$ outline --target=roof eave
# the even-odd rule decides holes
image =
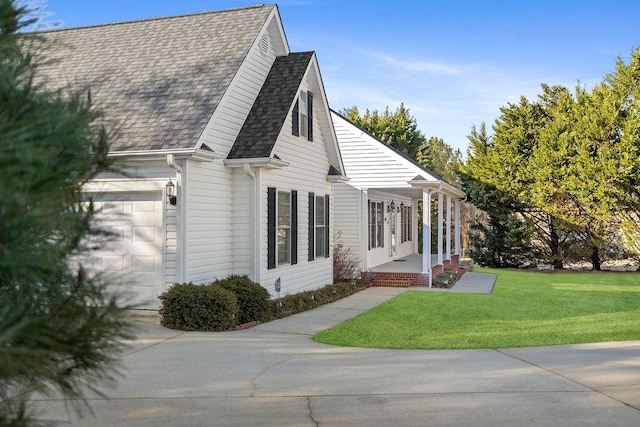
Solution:
[[[464,198],[467,194],[454,186],[443,180],[431,181],[419,176],[418,176],[408,181],[408,184],[415,188],[418,188],[426,190],[434,190],[451,196],[457,198]]]
[[[250,167],[255,167],[267,169],[280,169],[286,167],[291,163],[279,159],[269,158],[236,158],[232,159],[224,159],[224,165],[231,168],[237,168],[244,167],[245,164],[249,164]]]
[[[334,183],[339,182],[347,182],[351,179],[343,175],[327,175],[326,178],[327,181],[330,182]]]
[[[189,148],[191,149],[173,149],[151,150],[141,150],[123,151],[109,152],[108,157],[120,158],[128,160],[136,159],[151,160],[165,159],[168,154],[173,154],[176,159],[189,159],[202,162],[211,161],[222,158],[222,156],[212,151],[201,149]]]

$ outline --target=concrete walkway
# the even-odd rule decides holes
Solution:
[[[109,398],[95,397],[90,403],[96,414],[80,420],[71,414],[71,425],[88,426],[410,426],[503,426],[522,425],[551,426],[621,426],[640,425],[640,341],[527,348],[450,351],[382,350],[337,347],[315,343],[311,335],[379,304],[406,290],[397,288],[370,288],[355,295],[311,311],[237,332],[205,333],[172,331],[159,326],[156,318],[142,325],[138,339],[129,343],[129,349],[122,359],[124,375],[116,389],[104,389]],[[69,420],[62,401],[49,398],[35,403],[43,416],[53,420]]]
[[[471,272],[466,272],[455,284],[450,290],[450,292],[477,293],[492,293],[497,276],[494,274]]]

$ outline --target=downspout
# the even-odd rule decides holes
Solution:
[[[178,268],[176,272],[178,281],[183,282],[187,281],[186,276],[186,238],[185,215],[186,211],[185,206],[184,187],[182,182],[183,172],[183,168],[175,162],[175,158],[173,154],[167,154],[166,159],[168,166],[176,172],[177,199],[178,198],[176,213],[178,230],[178,246],[176,252]]]
[[[250,211],[252,216],[250,219],[250,233],[253,238],[252,275],[253,282],[260,283],[260,274],[260,229],[259,225],[260,215],[260,185],[259,168],[255,173],[251,168],[250,163],[243,163],[243,172],[254,182],[253,191]]]

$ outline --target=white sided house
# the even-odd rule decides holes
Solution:
[[[114,136],[110,155],[120,160],[128,175],[104,174],[86,186],[86,195],[95,201],[100,222],[115,232],[115,238],[85,259],[88,267],[110,277],[142,307],[154,309],[160,305],[157,296],[177,282],[205,283],[234,274],[245,274],[276,295],[276,282],[282,295],[320,287],[332,282],[333,184],[346,179],[315,53],[290,53],[277,6],[267,5],[180,16],[44,32],[42,36],[51,43],[55,61],[43,68],[49,85],[90,91],[93,103],[105,111],[107,129]]]
[[[336,237],[358,259],[363,275],[379,285],[396,286],[426,285],[431,286],[432,279],[444,270],[455,270],[458,265],[461,246],[460,231],[460,201],[465,195],[462,191],[450,184],[405,155],[354,124],[338,113],[331,111],[333,121],[348,181],[336,184],[334,188],[335,219],[334,226]],[[419,248],[418,221],[419,201],[424,207],[422,248]],[[435,198],[438,202],[438,221],[434,231],[430,221],[432,202]],[[432,248],[431,233],[437,233],[437,246]]]

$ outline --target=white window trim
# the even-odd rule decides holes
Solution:
[[[308,96],[307,91],[301,90],[299,96],[299,105],[298,109],[299,119],[299,136],[308,139],[308,115],[307,117],[308,109]]]
[[[369,248],[371,250],[380,248],[384,248],[384,202],[373,201],[369,200],[368,224]],[[371,232],[375,230],[374,234]]]
[[[291,193],[286,191],[277,190],[276,195],[276,249],[275,247],[276,255],[276,265],[290,264],[291,260]],[[284,195],[288,196],[289,210],[287,216],[289,224],[285,225],[281,225],[280,220],[280,198]],[[287,237],[285,242],[286,246],[287,260],[280,260],[280,229],[284,230],[288,230]]]

